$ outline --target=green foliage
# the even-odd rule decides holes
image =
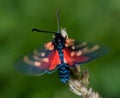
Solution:
[[[97,60],[90,63],[85,64],[81,67],[86,67],[90,73],[90,78],[92,87],[104,98],[120,98],[120,77],[119,79],[120,73],[120,55],[119,51],[120,47],[119,43],[120,41],[119,35],[120,37],[120,1],[118,0],[73,0],[65,0],[61,1],[49,0],[0,0],[0,98],[59,98],[62,94],[62,98],[80,98],[75,95],[68,90],[68,87],[61,83],[60,82],[58,77],[57,72],[50,75],[46,75],[39,77],[27,76],[21,73],[17,72],[14,66],[17,60],[23,55],[42,45],[46,42],[52,40],[52,35],[50,34],[39,33],[30,31],[34,27],[46,30],[56,31],[57,29],[55,12],[59,9],[61,10],[61,26],[67,28],[68,33],[69,37],[79,40],[84,40],[90,42],[104,44],[112,49],[107,55],[102,58]]]

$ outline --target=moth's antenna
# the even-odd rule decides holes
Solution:
[[[60,10],[58,10],[56,14],[57,18],[57,20],[58,32],[56,33],[60,33]]]
[[[40,32],[51,33],[57,33],[55,32],[47,31],[43,30],[39,30],[39,29],[34,28],[33,27],[32,32],[35,31]]]
[[[58,10],[56,14],[57,18],[57,20],[58,32],[57,33],[60,33],[60,10]],[[52,33],[56,33],[56,32],[47,31],[43,30],[39,30],[39,29],[34,28],[33,27],[32,32],[35,31],[39,32]]]

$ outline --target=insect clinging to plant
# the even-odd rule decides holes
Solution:
[[[60,29],[60,11],[59,11],[56,13],[57,17],[58,30],[57,32],[53,32],[41,30],[39,30],[35,28],[32,29],[32,31],[36,31],[40,32],[51,33],[55,34],[55,35],[52,41],[49,42],[44,44],[45,45],[41,48],[36,50],[35,49],[32,55],[24,56],[23,61],[24,62],[19,62],[18,69],[29,74],[36,75],[41,75],[47,73],[49,74],[57,70],[58,69],[59,74],[61,82],[66,83],[69,81],[70,77],[70,69],[76,67],[74,66],[79,66],[79,65],[97,58],[100,57],[105,54],[104,48],[97,44],[89,44],[91,43],[77,41],[73,39],[68,38],[68,37],[67,33],[65,29]]]

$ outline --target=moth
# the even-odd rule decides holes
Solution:
[[[34,75],[41,75],[47,73],[49,74],[54,72],[57,70],[58,70],[60,79],[61,82],[66,83],[69,81],[70,77],[70,69],[76,67],[74,66],[79,66],[79,65],[95,59],[104,55],[106,52],[104,48],[97,44],[93,44],[85,42],[77,41],[68,37],[68,35],[65,29],[60,29],[60,11],[58,11],[56,15],[57,15],[58,31],[56,32],[47,31],[41,30],[34,28],[33,27],[32,31],[35,31],[47,33],[51,33],[55,34],[52,41],[45,43],[42,47],[42,48],[37,49],[31,54],[33,55],[27,55],[23,57],[23,61],[19,62],[19,63],[17,66],[18,69],[29,74]]]

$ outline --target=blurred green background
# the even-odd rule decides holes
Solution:
[[[94,90],[99,92],[100,95],[104,98],[120,98],[120,40],[120,0],[0,0],[0,98],[62,98],[81,98],[69,91],[68,86],[60,83],[57,72],[49,75],[44,75],[40,77],[34,76],[28,76],[18,72],[14,66],[16,61],[22,56],[26,53],[28,53],[52,39],[52,34],[47,34],[35,32],[31,32],[31,29],[34,27],[45,30],[56,31],[57,29],[56,18],[55,14],[58,9],[62,10],[61,11],[61,27],[66,27],[70,38],[73,38],[79,40],[84,40],[89,42],[105,44],[107,46],[111,48],[111,50],[108,54],[101,58],[91,62],[83,65],[82,68],[88,68],[90,75],[90,85]]]

